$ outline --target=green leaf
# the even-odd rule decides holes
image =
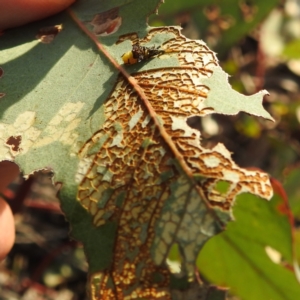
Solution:
[[[230,152],[221,143],[209,150],[201,146],[201,133],[187,125],[187,119],[194,115],[203,116],[214,113],[234,114],[243,111],[271,119],[261,105],[263,93],[247,97],[232,91],[228,85],[227,76],[221,71],[215,55],[204,42],[186,39],[177,27],[150,28],[146,23],[146,16],[155,10],[160,1],[112,1],[108,2],[90,1],[78,1],[68,12],[24,27],[8,31],[0,39],[3,50],[0,61],[4,74],[1,80],[1,91],[6,94],[0,103],[0,160],[14,160],[27,175],[39,169],[50,168],[55,172],[55,180],[64,183],[60,194],[62,208],[71,225],[72,236],[83,243],[89,264],[89,288],[91,297],[97,299],[170,298],[169,283],[170,272],[164,264],[170,248],[176,242],[182,250],[183,269],[192,275],[198,252],[209,238],[219,232],[231,217],[231,208],[237,195],[244,192],[251,192],[268,199],[273,195],[268,175],[260,171],[240,169],[232,160]],[[142,58],[140,63],[123,65],[122,54],[133,57],[132,45],[137,43]],[[227,184],[226,190],[219,191],[219,182]],[[150,55],[159,45],[160,55]]]
[[[294,273],[285,266],[287,265],[294,266],[294,259],[292,245],[291,225],[289,222],[289,217],[285,213],[286,207],[281,198],[275,196],[269,204],[252,195],[245,194],[240,196],[234,208],[235,222],[228,223],[227,230],[212,239],[206,243],[197,260],[197,265],[200,271],[211,281],[219,285],[229,287],[231,291],[243,299],[298,299],[300,296],[300,286]]]
[[[284,174],[286,175],[285,180],[285,186],[291,208],[292,211],[296,219],[299,220],[300,218],[300,200],[299,202],[300,194],[299,180],[300,172],[300,168],[295,167]]]
[[[264,90],[250,96],[243,96],[237,92],[233,90],[230,85],[225,83],[228,79],[228,75],[220,68],[215,68],[212,76],[208,79],[204,79],[203,83],[208,85],[210,88],[210,92],[207,99],[206,98],[205,105],[208,107],[214,107],[215,112],[230,115],[236,115],[238,112],[243,111],[250,114],[263,117],[270,120],[274,120],[273,119],[268,112],[264,110],[261,100],[264,95],[268,95],[268,91]],[[222,99],[231,99],[230,103]],[[222,89],[219,89],[220,84],[222,85]]]

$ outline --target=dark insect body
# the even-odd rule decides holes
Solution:
[[[160,49],[158,48],[160,47],[155,48],[155,46],[151,47],[140,46],[139,42],[132,45],[132,50],[123,54],[122,57],[124,63],[127,64],[133,64],[141,62],[147,60],[151,58],[165,53],[165,51]]]

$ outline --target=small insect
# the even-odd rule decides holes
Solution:
[[[139,42],[132,45],[132,50],[123,54],[122,57],[124,63],[127,64],[133,64],[138,63],[151,58],[165,53],[165,51],[160,49],[158,48],[160,47],[155,48],[155,45],[151,48],[143,46],[140,46]]]

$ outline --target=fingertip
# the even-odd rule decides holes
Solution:
[[[65,9],[76,1],[74,0],[26,0],[28,1],[20,0],[0,0],[0,28],[1,30],[18,26],[26,24],[30,22],[42,19],[55,14]]]
[[[8,204],[1,198],[0,199],[0,261],[4,259],[7,255],[11,249],[14,243],[15,237],[15,231],[14,218],[11,210]]]

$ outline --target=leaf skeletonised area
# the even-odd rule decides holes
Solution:
[[[146,43],[158,34],[173,35],[161,47],[167,54],[156,59],[167,59],[169,55],[178,58],[178,66],[152,69],[132,74],[144,95],[140,96],[122,74],[119,77],[113,91],[104,104],[105,124],[84,145],[80,151],[82,163],[91,162],[79,187],[78,198],[82,206],[90,212],[95,226],[105,226],[111,222],[117,223],[111,268],[91,275],[91,284],[99,287],[92,290],[93,297],[104,299],[133,299],[137,296],[141,298],[166,299],[170,298],[169,285],[169,271],[164,265],[171,245],[176,242],[182,249],[184,257],[184,269],[193,272],[193,268],[198,252],[208,238],[216,234],[230,218],[232,205],[237,195],[244,192],[250,192],[267,199],[272,196],[272,189],[267,175],[259,171],[250,171],[239,168],[231,159],[230,154],[221,143],[212,149],[204,149],[200,143],[200,132],[189,127],[186,122],[187,118],[193,115],[202,116],[215,112],[213,105],[227,100],[219,99],[220,94],[210,98],[216,80],[213,76],[214,72],[220,72],[214,53],[202,42],[188,40],[182,36],[176,27],[154,29],[139,43]],[[259,107],[245,104],[244,111],[271,118],[263,109],[258,95]],[[235,98],[225,107],[232,107],[232,114],[237,112],[235,100],[243,96],[233,91]],[[215,186],[221,181],[229,183],[226,193],[221,194]],[[153,281],[153,274],[159,274],[159,281]],[[95,143],[100,148],[95,154],[94,147]],[[228,85],[226,76],[223,76],[224,85]]]

